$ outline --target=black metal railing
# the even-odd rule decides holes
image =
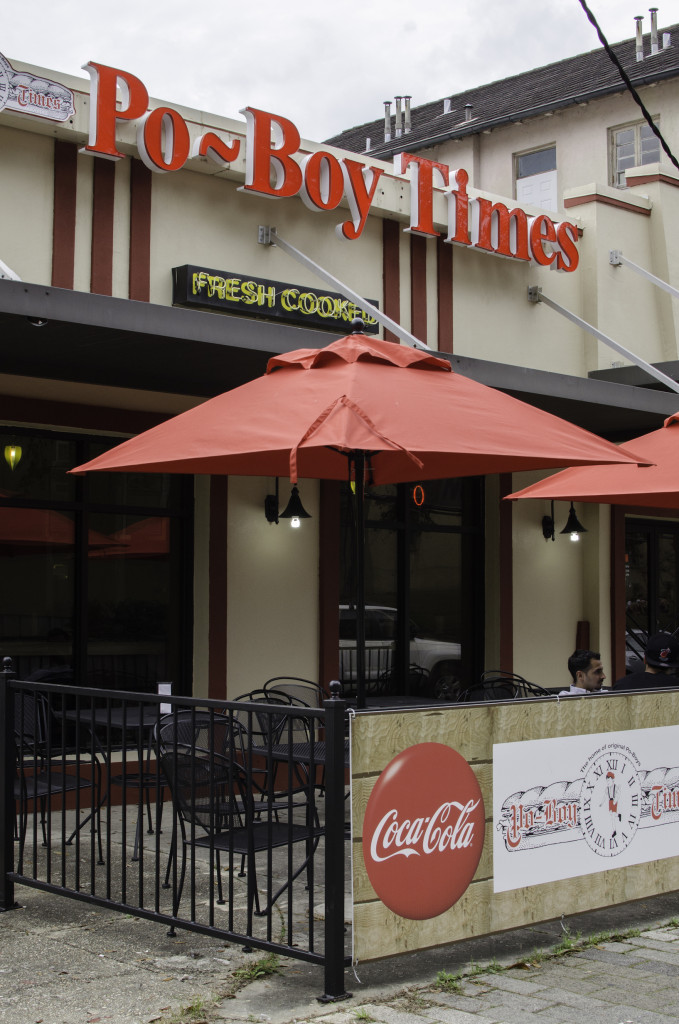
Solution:
[[[344,968],[349,963],[344,926],[345,856],[345,703],[335,695],[319,710],[287,702],[284,695],[226,702],[129,693],[17,680],[11,672],[0,673],[0,910],[14,908],[17,883],[166,924],[170,932],[183,927],[323,966],[326,999],[344,995]]]

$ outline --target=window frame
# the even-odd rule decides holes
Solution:
[[[557,148],[556,141],[548,144],[535,147],[531,147],[525,150],[514,153],[513,159],[514,167],[514,186],[516,194],[516,183],[528,177],[532,177],[541,173],[547,173],[550,171],[558,172],[557,157]],[[543,171],[535,171],[529,175],[519,175],[519,163],[521,159],[531,155],[549,151],[554,151],[554,167]]]
[[[644,118],[633,121],[625,122],[608,128],[608,182],[610,186],[623,190],[629,186],[625,183],[618,182],[619,173],[624,177],[627,169],[618,172],[616,135],[620,132],[634,130],[634,162],[631,166],[636,167],[659,162],[660,158],[660,144],[658,139],[658,152],[656,160],[642,161],[641,142],[641,129],[648,126],[648,122]],[[652,115],[653,124],[659,127],[660,115]]]

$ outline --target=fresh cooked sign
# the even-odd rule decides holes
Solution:
[[[494,856],[494,890],[500,892],[676,856],[679,833],[679,767],[677,763],[678,726],[665,727],[497,744],[493,746]]]
[[[343,332],[355,317],[360,317],[364,323],[364,334],[378,333],[378,325],[376,319],[339,293],[320,291],[302,286],[224,271],[213,270],[189,265],[173,268],[173,303],[177,305],[192,306],[231,313],[283,320],[290,323]],[[378,306],[377,300],[369,299],[371,305]]]

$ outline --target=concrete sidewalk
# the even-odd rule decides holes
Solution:
[[[354,998],[326,1006],[316,1000],[323,990],[322,969],[282,958],[275,972],[255,977],[273,966],[267,956],[185,931],[169,939],[163,926],[17,885],[16,895],[23,908],[0,915],[0,1021],[5,1024],[142,1024],[153,1022],[245,1021],[284,1024],[309,1021],[342,1024],[363,1019],[393,1024],[490,1024],[522,1024],[536,1014],[536,1022],[579,1022],[585,1012],[593,1024],[656,1024],[679,1020],[679,924],[659,929],[679,915],[679,894],[675,893],[446,947],[359,966],[356,975],[347,971],[347,988]],[[554,959],[533,958],[533,965],[509,966],[537,951],[549,951],[564,939],[564,925],[572,936],[641,928],[645,934],[612,943],[603,940],[595,946]],[[438,972],[453,976],[471,970],[473,975],[460,983],[449,978],[448,992],[435,988]],[[508,969],[477,974],[477,966],[496,962]]]

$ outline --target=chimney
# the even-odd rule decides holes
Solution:
[[[451,113],[451,98],[445,98],[443,102],[443,115]]]
[[[395,137],[400,138],[402,134],[402,110],[401,106],[402,96],[395,96]]]
[[[388,143],[391,139],[391,101],[384,101],[384,106],[385,110],[384,115],[385,120],[384,123],[384,141]]]
[[[371,148],[371,137],[366,137],[366,139],[365,152],[369,152]]]
[[[671,34],[668,32],[663,32],[663,49],[671,47],[672,43],[671,42]]]
[[[472,112],[473,106],[470,102],[465,105],[465,121],[472,121]]]
[[[659,49],[658,39],[657,18],[657,14],[658,8],[654,7],[649,9],[651,16],[651,55],[658,53]]]
[[[410,102],[412,97],[409,95],[404,96],[405,104],[405,132],[406,134],[411,132],[411,107]]]
[[[643,43],[642,26],[643,16],[635,16],[636,28],[636,61],[639,62],[643,61],[644,57],[643,50]]]

